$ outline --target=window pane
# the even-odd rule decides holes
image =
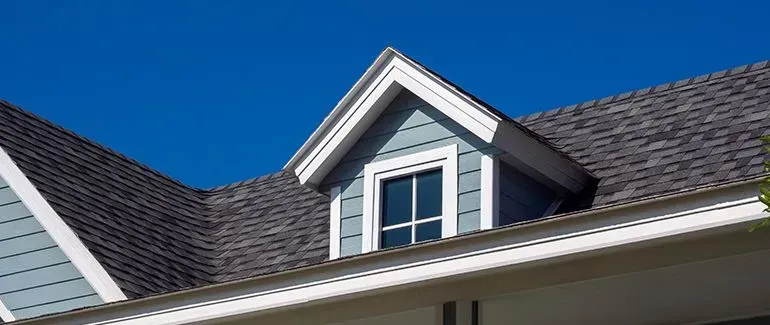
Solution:
[[[411,243],[411,226],[404,226],[406,227],[397,228],[385,231],[382,232],[381,244],[381,248],[387,248],[399,246],[407,245]]]
[[[412,209],[412,175],[409,176],[390,180],[383,182],[383,192],[382,196],[383,200],[382,209],[382,227],[394,225],[411,221]]]
[[[424,241],[433,239],[437,239],[441,238],[442,232],[442,224],[441,220],[437,220],[416,225],[416,242]]]
[[[417,199],[416,219],[423,219],[442,215],[442,170],[436,170],[418,174],[416,175],[417,181]]]

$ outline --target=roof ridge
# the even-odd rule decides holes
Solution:
[[[740,74],[755,73],[764,69],[770,69],[770,59],[734,67],[693,77],[677,80],[643,88],[629,91],[600,98],[596,98],[575,104],[557,107],[536,112],[518,117],[514,119],[518,122],[527,122],[538,119],[542,117],[558,115],[565,112],[570,112],[599,105],[604,105],[626,100],[631,98],[640,99],[655,95],[698,85],[719,81],[729,77],[733,77]]]
[[[62,126],[54,122],[32,112],[10,102],[4,99],[0,98],[0,105],[15,110],[32,118],[76,138],[100,150],[103,150],[130,164],[134,165],[154,175],[190,190],[198,192],[204,191],[204,189],[188,185],[175,178],[168,175],[140,161],[89,138]]]
[[[276,178],[286,175],[292,175],[284,169],[279,171],[270,173],[255,177],[250,178],[243,180],[208,188],[202,188],[201,191],[208,194],[213,194],[213,192],[218,192],[235,188],[240,187],[251,185],[258,182],[269,181],[273,180]]]

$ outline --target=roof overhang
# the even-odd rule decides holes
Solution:
[[[751,224],[768,216],[755,194],[758,178],[743,182],[716,186],[577,213],[538,220],[527,224],[496,229],[398,249],[371,253],[264,276],[101,306],[19,322],[19,324],[61,324],[160,325],[202,323],[274,311],[371,296],[393,288],[413,287],[455,279],[489,275],[512,268],[568,261],[580,256],[594,256],[619,249],[630,249],[720,233],[743,231]]]
[[[534,138],[513,121],[468,94],[418,63],[388,46],[379,56],[283,168],[297,174],[301,183],[310,186],[317,186],[402,89],[409,90],[483,140],[507,152],[519,163],[572,192],[579,192],[591,179],[591,175],[564,155]]]

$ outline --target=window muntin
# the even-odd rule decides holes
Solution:
[[[458,218],[457,210],[458,206],[458,144],[447,146],[365,164],[364,176],[362,252],[366,253],[384,247],[394,247],[435,238],[447,238],[457,234]],[[382,186],[389,180],[412,177],[407,183],[412,185],[411,191],[391,192],[391,185],[387,189]],[[421,197],[398,206],[385,204],[386,211],[383,210],[383,197],[386,190],[390,192],[388,197],[409,197],[409,193]],[[383,227],[392,227],[385,230],[395,230],[400,221],[409,222],[415,224],[403,230],[383,233]],[[409,215],[400,211],[411,211]],[[418,178],[414,175],[425,173]],[[387,214],[383,219],[383,212]],[[440,191],[434,189],[441,187]]]
[[[382,232],[380,244],[380,248],[388,248],[406,245],[423,241],[442,238],[442,180],[443,174],[441,169],[437,169],[413,174],[383,181],[382,185]]]

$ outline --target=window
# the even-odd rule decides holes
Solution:
[[[380,243],[380,248],[389,248],[429,240],[441,238],[442,230],[441,224],[442,220],[442,170],[434,170],[388,180],[383,182],[381,213],[382,219],[382,231]]]
[[[362,251],[367,252],[375,249],[396,247],[424,241],[452,236],[457,233],[457,145],[445,147],[367,164],[364,173],[364,205]]]

